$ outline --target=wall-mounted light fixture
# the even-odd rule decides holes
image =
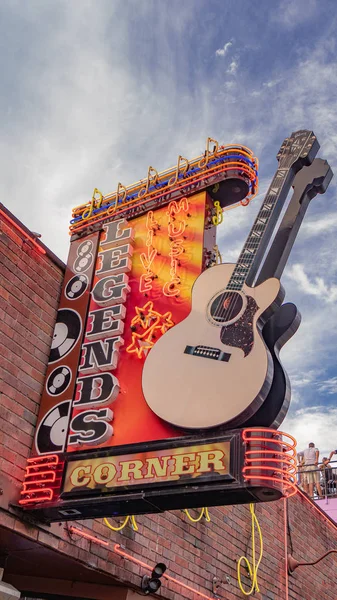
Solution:
[[[295,559],[292,555],[288,555],[288,573],[291,574],[299,567],[304,566],[312,566],[316,564],[322,560],[327,556],[332,553],[337,553],[337,550],[330,550],[323,555],[315,561],[311,562],[300,562]]]
[[[159,589],[161,587],[161,583],[160,579],[166,570],[166,565],[163,563],[159,563],[153,568],[151,576],[146,575],[142,576],[141,589],[144,594],[156,593]]]

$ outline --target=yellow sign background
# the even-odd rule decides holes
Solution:
[[[149,484],[192,479],[209,475],[211,477],[229,475],[230,441],[209,444],[151,451],[132,454],[71,461],[67,467],[63,491],[65,493],[88,490],[110,491],[114,488],[124,486]]]

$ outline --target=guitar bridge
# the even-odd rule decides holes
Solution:
[[[231,354],[224,352],[219,349],[207,346],[201,345],[196,346],[186,346],[184,353],[205,358],[207,358],[220,361],[227,362],[229,361]]]

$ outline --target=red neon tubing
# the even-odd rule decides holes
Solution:
[[[105,546],[109,546],[109,542],[100,539],[96,537],[86,533],[73,526],[69,526],[69,531],[72,533],[78,534],[87,539],[96,543],[98,543]]]
[[[53,482],[56,480],[56,472],[54,471],[40,471],[42,472],[26,473],[25,476],[25,483],[29,485],[34,482],[30,480],[27,481],[27,478],[31,478],[36,477],[34,478],[41,477],[47,475],[53,477],[50,479],[44,478],[40,479],[36,479],[36,483]]]
[[[35,503],[47,501],[53,500],[52,499],[55,491],[49,488],[40,488],[38,489],[28,490],[24,492],[22,490],[21,493],[23,495],[29,495],[33,493],[44,493],[44,496],[36,498],[24,498],[19,500],[18,503],[21,504]],[[46,493],[49,492],[48,494]]]
[[[264,455],[265,454],[279,455],[283,457],[287,457],[295,461],[295,458],[289,454],[276,450],[265,449],[261,450],[259,446],[256,450],[246,450],[245,452],[245,456],[249,454],[256,454],[260,453]],[[265,458],[265,460],[269,460],[271,459]]]
[[[289,600],[289,582],[288,565],[287,567],[288,559],[288,542],[287,521],[287,500],[288,499],[284,498],[284,524],[283,522],[284,528],[284,539],[285,559],[284,563],[285,573],[285,580],[286,596],[285,600]]]
[[[272,482],[281,484],[288,487],[289,488],[294,490],[293,493],[287,495],[287,497],[291,497],[297,493],[298,489],[295,484],[294,484],[289,481],[269,476],[265,476],[255,475],[248,476],[244,474],[244,479],[247,480],[273,481]]]
[[[271,438],[257,437],[253,437],[255,438],[249,438],[243,441],[250,442],[264,442],[277,444],[289,449],[284,452],[292,451],[296,450],[295,449],[295,447],[286,442],[279,440],[278,440]],[[256,450],[253,452],[259,452],[263,453],[264,449],[259,446],[258,446]],[[252,445],[250,443],[250,449]]]
[[[43,466],[49,466],[59,464],[59,456],[54,454],[55,455],[50,454],[52,455],[43,456],[39,456],[30,458],[27,459],[27,463],[31,463],[36,462],[43,463]],[[49,462],[45,463],[42,461],[49,461],[53,458],[53,462]]]
[[[247,458],[245,459],[247,463],[253,463],[260,462],[258,463],[264,462],[268,464],[271,463],[276,463],[280,465],[284,464],[287,465],[296,472],[297,470],[294,458],[290,459],[294,462],[292,462],[289,460],[285,460],[285,458],[282,460],[278,458],[265,458],[261,457],[259,458]],[[263,469],[265,465],[258,465],[255,467]],[[253,465],[247,465],[247,469],[251,466],[253,467]]]
[[[242,433],[244,441],[260,439],[258,438],[246,437],[246,433],[252,432],[261,433],[259,432],[265,433],[263,432],[274,434],[287,436],[289,438],[293,441],[295,447],[297,446],[297,442],[295,438],[289,434],[281,431],[267,428],[245,428]],[[269,439],[267,438],[263,438],[263,440]],[[281,440],[277,440],[281,442],[283,441]]]
[[[28,234],[12,219],[2,210],[0,208],[0,212],[13,226],[18,231],[25,236],[25,238],[29,240],[40,253],[45,254],[46,254],[46,252],[44,248],[43,248]]]
[[[296,472],[297,471],[290,472],[288,468],[282,469],[272,466],[250,465],[243,467],[243,472],[245,475],[248,471],[252,472],[253,471],[258,471],[256,470],[263,472],[264,470],[268,471],[272,471],[276,473],[280,473],[286,477],[287,478],[292,477]]]

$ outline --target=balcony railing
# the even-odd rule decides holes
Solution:
[[[313,493],[312,498],[317,499],[320,497],[337,498],[337,460],[335,461],[329,461],[328,466],[322,462],[318,464],[316,468],[309,471],[307,471],[305,466],[301,467],[299,464],[297,467],[297,485],[303,490],[310,494],[309,491],[309,484],[306,486],[304,482],[312,477],[314,481],[313,484]],[[317,484],[319,482],[322,493],[322,496],[320,496]],[[312,475],[308,475],[309,472]]]

